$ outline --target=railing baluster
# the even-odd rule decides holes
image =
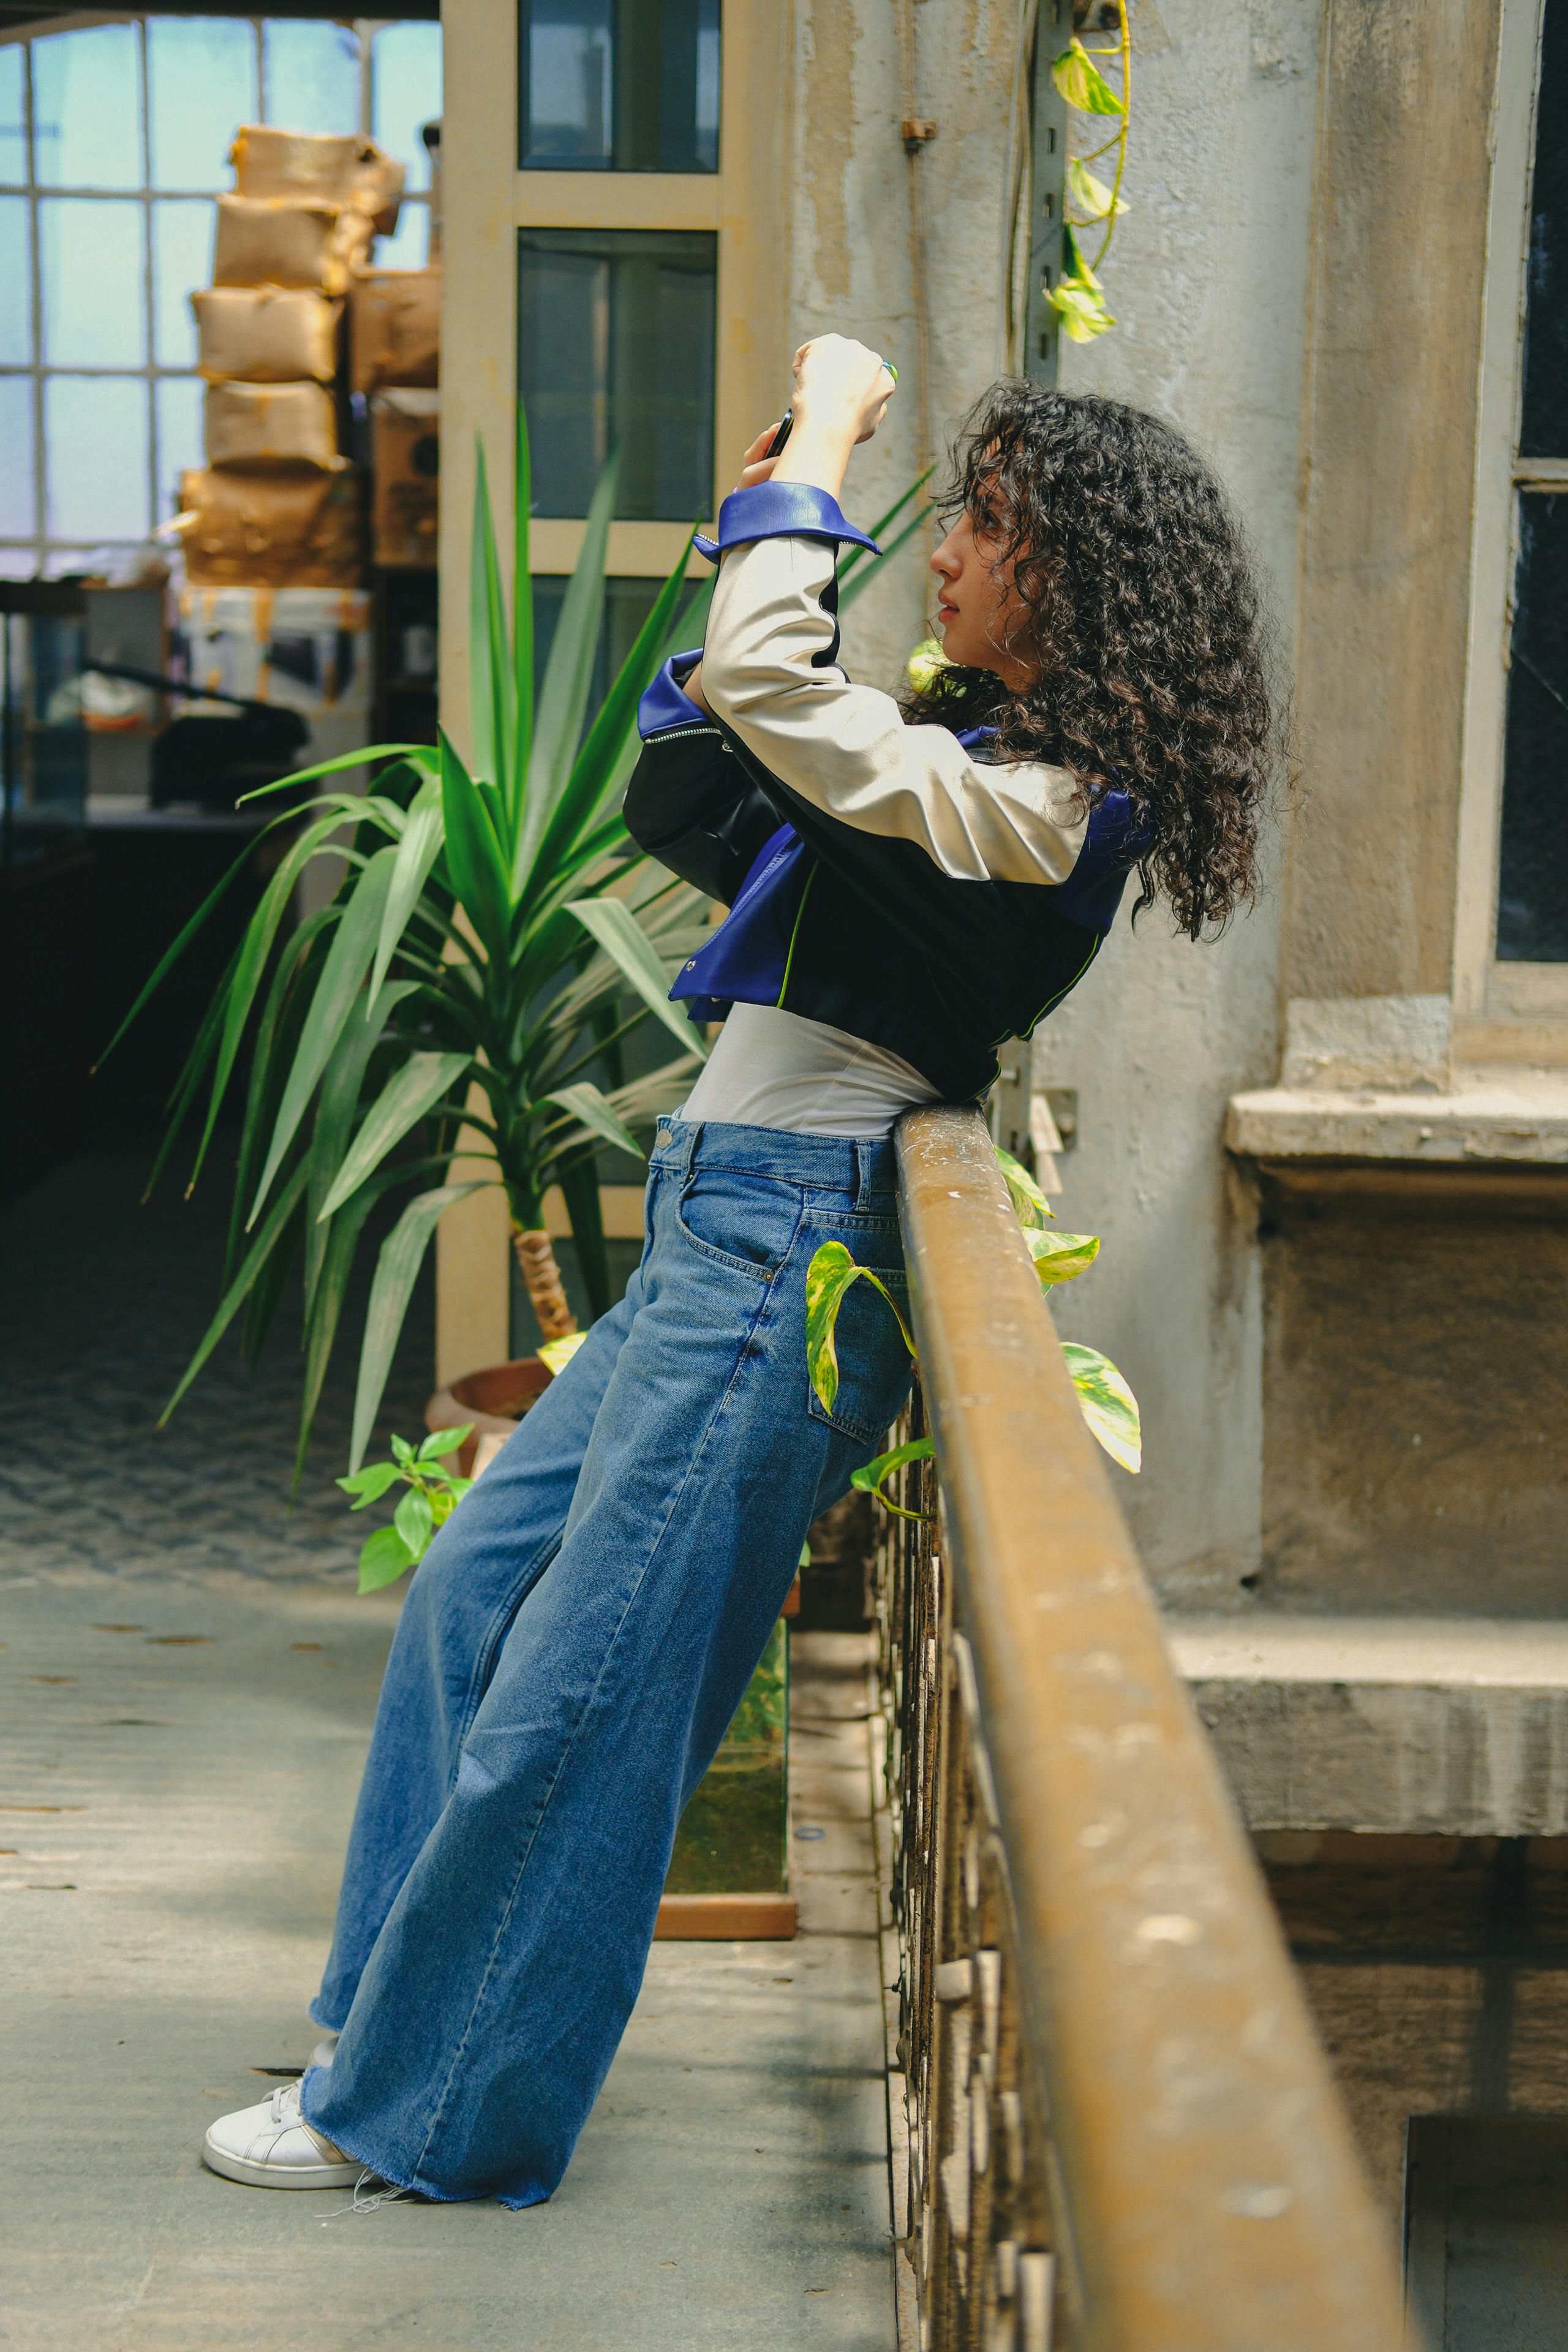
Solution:
[[[934,1429],[939,1459],[899,1473],[897,1499],[921,1517],[887,1519],[879,1553],[879,1653],[898,1967],[898,2048],[908,2126],[907,2204],[899,2216],[918,2289],[918,2322],[900,2297],[900,2352],[1394,2352],[1403,2339],[1393,2264],[1263,1889],[1195,1717],[1164,1657],[1154,1605],[1081,1417],[977,1113],[939,1109],[910,1114],[900,1129],[901,1203],[922,1370],[900,1438]]]

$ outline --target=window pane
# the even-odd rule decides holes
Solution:
[[[28,242],[28,202],[25,196],[0,197],[0,363],[29,365],[32,359],[32,282]]]
[[[0,47],[0,183],[15,184],[26,182],[24,72],[24,47],[19,42]]]
[[[653,607],[663,583],[654,578],[613,576],[605,580],[605,602],[595,656],[585,727],[592,719]],[[568,582],[565,575],[536,574],[532,576],[536,689],[542,684]]]
[[[619,517],[690,521],[710,510],[713,465],[715,236],[703,232],[526,230],[519,237],[520,391],[527,407],[534,455],[537,512],[546,516],[581,516],[612,446],[621,449]]]
[[[39,185],[133,188],[142,184],[140,54],[137,28],[132,25],[110,25],[39,37],[31,44],[34,73],[36,167]]]
[[[33,384],[31,377],[0,377],[0,447],[5,453],[5,463],[0,467],[0,535],[25,535],[36,530],[33,443]]]
[[[380,145],[405,165],[407,189],[417,192],[429,186],[428,154],[420,135],[422,125],[440,119],[443,100],[441,27],[434,23],[406,22],[382,26],[373,37],[372,61],[373,97],[372,134]]]
[[[317,20],[267,21],[263,28],[263,109],[265,121],[294,131],[312,133],[353,131],[360,128],[360,63],[358,37],[346,26]]]
[[[521,162],[525,167],[702,172],[717,170],[720,87],[720,0],[520,0]]]
[[[210,281],[214,243],[214,206],[209,201],[198,200],[155,200],[153,209],[153,304],[154,358],[157,365],[178,368],[194,367],[196,360],[195,323],[188,298],[191,292]]]
[[[1568,961],[1568,498],[1566,493],[1521,495],[1521,534],[1507,715],[1497,955],[1506,961]]]
[[[150,180],[154,187],[192,190],[227,188],[232,183],[226,155],[239,124],[257,117],[257,43],[253,26],[241,19],[153,16],[147,21],[151,163]]]
[[[1568,456],[1568,252],[1563,251],[1568,234],[1568,14],[1557,6],[1545,10],[1538,104],[1529,265],[1521,449],[1528,456]]]
[[[374,266],[381,268],[414,269],[425,268],[428,257],[429,216],[426,204],[405,202],[400,210],[397,230],[393,236],[380,238],[375,247]]]
[[[51,537],[90,541],[143,538],[149,530],[147,384],[138,379],[55,376],[45,381],[47,528]]]
[[[37,576],[37,560],[35,550],[30,547],[0,547],[0,578],[12,579],[24,579]]]
[[[164,521],[179,511],[179,476],[182,471],[204,465],[204,437],[203,383],[195,376],[158,380],[155,389],[155,420],[158,438],[156,521]]]
[[[49,198],[39,203],[40,258],[44,319],[43,358],[51,364],[120,367],[144,365],[146,358],[142,205],[124,199]]]

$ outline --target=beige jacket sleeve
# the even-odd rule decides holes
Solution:
[[[958,879],[1060,884],[1071,874],[1086,837],[1087,819],[1067,772],[1043,764],[989,765],[974,760],[943,727],[906,724],[892,697],[851,682],[837,664],[826,662],[835,626],[821,600],[834,575],[837,552],[830,542],[792,535],[759,540],[731,550],[720,564],[700,672],[703,695],[716,717],[781,783],[826,814],[868,834],[915,841],[944,874]]]

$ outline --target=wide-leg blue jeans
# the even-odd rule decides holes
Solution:
[[[891,1142],[667,1122],[651,1157],[643,1259],[622,1303],[603,1318],[447,1523],[413,1576],[386,1672],[344,1873],[332,1950],[312,2017],[342,2033],[332,2066],[306,2073],[301,2105],[314,2127],[389,2182],[443,2200],[493,2196],[516,2208],[547,2199],[560,2180],[614,2055],[640,1985],[679,1813],[722,1738],[790,1586],[808,1525],[877,1450],[908,1389],[910,1362],[893,1317],[869,1283],[852,1286],[838,1321],[839,1393],[828,1414],[808,1384],[805,1328],[805,1267],[822,1241],[839,1239],[904,1301]]]

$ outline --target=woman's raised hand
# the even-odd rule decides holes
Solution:
[[[830,333],[802,345],[794,359],[793,436],[778,457],[766,455],[778,429],[775,424],[765,427],[747,448],[736,488],[743,490],[773,478],[813,483],[837,495],[851,448],[872,436],[882,421],[896,383],[896,372],[877,353],[851,339]]]
[[[854,340],[829,333],[803,344],[795,354],[794,369],[796,389],[793,404],[798,431],[807,422],[819,430],[847,434],[851,445],[870,439],[882,421],[896,384],[896,374],[879,354]]]

